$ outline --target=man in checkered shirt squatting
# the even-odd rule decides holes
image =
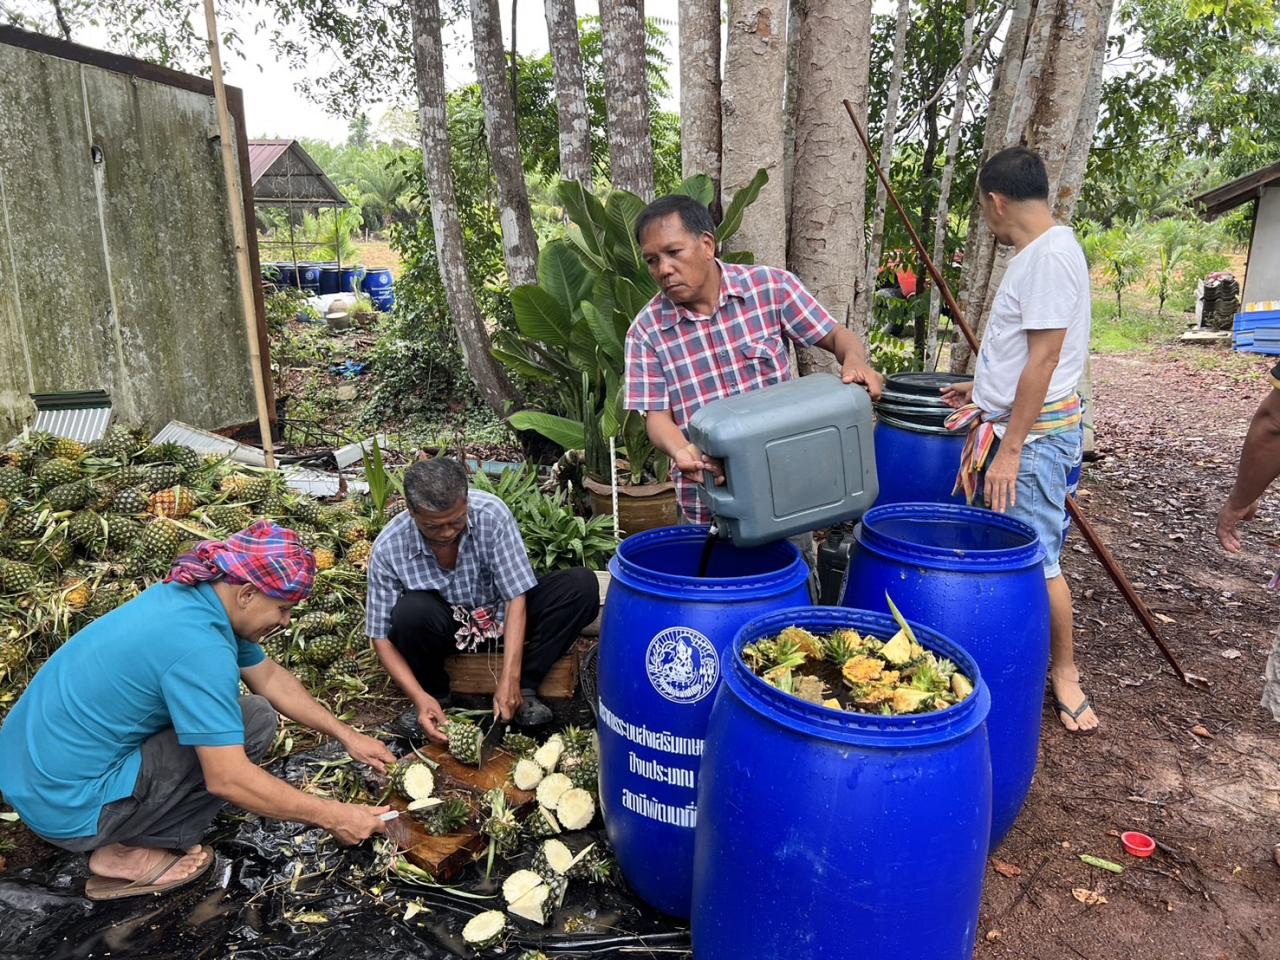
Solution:
[[[413,704],[399,721],[407,734],[445,740],[440,727],[449,698],[449,678],[444,667],[445,658],[456,653],[503,650],[503,665],[493,700],[495,713],[522,726],[537,726],[553,719],[550,711],[534,693],[556,660],[563,656],[599,611],[598,578],[587,568],[556,571],[539,578],[533,573],[516,520],[501,498],[469,487],[465,468],[455,459],[418,460],[407,469],[403,482],[407,509],[388,523],[375,542],[369,565],[366,630],[385,669]]]
[[[650,203],[637,220],[635,232],[650,274],[661,290],[635,319],[627,335],[625,408],[645,412],[648,436],[657,448],[673,458],[681,516],[689,523],[705,524],[711,520],[696,491],[705,471],[723,484],[722,465],[699,451],[683,432],[694,413],[709,402],[792,379],[787,341],[821,347],[836,356],[844,383],[862,383],[877,400],[884,380],[868,366],[865,349],[855,334],[835,320],[789,271],[763,265],[747,266],[726,263],[717,258],[715,227],[707,207],[686,196],[672,195]],[[812,566],[812,537],[806,535],[802,548]]]

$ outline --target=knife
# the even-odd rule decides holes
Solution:
[[[509,725],[508,721],[495,717],[493,723],[481,742],[479,756],[480,766],[484,766],[500,748]]]
[[[414,845],[414,839],[411,831],[398,810],[392,810],[379,816],[384,823],[385,834],[402,850],[406,850]]]

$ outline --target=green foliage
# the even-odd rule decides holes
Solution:
[[[1165,305],[1179,272],[1190,254],[1195,232],[1193,225],[1188,221],[1176,218],[1164,218],[1150,225],[1147,231],[1150,244],[1156,255],[1154,271],[1148,282],[1158,300],[1157,315],[1163,317]]]
[[[1081,242],[1087,259],[1092,269],[1099,270],[1103,279],[1116,296],[1116,319],[1123,318],[1122,293],[1145,276],[1147,270],[1149,253],[1143,236],[1136,224],[1120,224],[1106,229],[1086,221],[1082,226]]]
[[[472,477],[472,486],[500,497],[511,510],[521,531],[531,562],[538,574],[579,566],[603,570],[616,548],[608,516],[585,519],[574,514],[562,493],[547,494],[539,490],[536,473],[526,468],[505,471],[496,482],[481,471]]]
[[[619,437],[626,450],[631,482],[664,481],[669,474],[670,460],[656,451],[647,438],[641,413],[623,410],[624,344],[629,324],[659,290],[648,272],[634,235],[634,225],[644,207],[642,199],[619,189],[597,197],[575,182],[562,183],[557,192],[569,221],[568,238],[544,244],[539,260],[539,284],[517,287],[511,295],[516,324],[495,334],[493,355],[519,376],[544,384],[549,394],[543,410],[523,410],[511,416],[511,424],[518,430],[534,430],[568,449],[584,449],[588,473],[597,480],[606,481],[611,474],[607,440]],[[730,202],[717,232],[721,246],[729,250],[747,206],[755,200],[768,178],[762,169]],[[699,176],[678,186],[679,191],[705,200],[711,189],[708,178]]]

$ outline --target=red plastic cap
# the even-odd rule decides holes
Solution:
[[[1156,843],[1153,838],[1143,833],[1134,831],[1127,831],[1119,835],[1122,845],[1126,852],[1136,857],[1150,857],[1156,848]]]

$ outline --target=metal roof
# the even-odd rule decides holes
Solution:
[[[255,205],[267,207],[276,206],[326,206],[349,207],[350,203],[297,141],[288,139],[268,139],[248,141],[251,186]]]
[[[1259,198],[1263,188],[1280,180],[1280,163],[1276,163],[1194,197],[1192,202],[1200,207],[1201,217],[1206,220],[1212,220],[1245,203]]]

